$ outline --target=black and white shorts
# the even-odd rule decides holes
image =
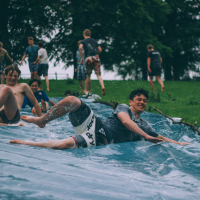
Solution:
[[[77,135],[71,136],[74,140],[78,148],[85,147],[97,146],[107,144],[107,141],[105,132],[102,124],[100,119],[94,115],[93,111],[82,101],[81,100],[81,105],[78,110],[74,112],[69,114],[69,118],[77,133]]]

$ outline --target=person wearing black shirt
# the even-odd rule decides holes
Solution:
[[[79,46],[79,50],[81,58],[81,62],[83,65],[83,53],[82,49],[84,48],[85,54],[85,64],[87,77],[86,82],[89,88],[89,92],[91,92],[91,81],[90,77],[92,73],[92,70],[94,70],[97,77],[99,81],[102,88],[102,95],[106,95],[105,87],[101,75],[100,65],[101,65],[100,59],[98,53],[99,55],[102,51],[101,47],[98,45],[97,41],[92,38],[91,37],[91,32],[89,29],[85,29],[83,32],[83,34],[84,40],[81,41]]]
[[[96,146],[117,143],[135,141],[141,140],[143,138],[150,142],[156,143],[164,141],[182,145],[186,145],[190,143],[184,142],[177,142],[168,138],[162,136],[156,132],[146,120],[140,118],[141,113],[145,111],[147,104],[148,92],[142,88],[139,88],[133,91],[132,91],[129,97],[129,105],[123,104],[118,105],[112,114],[104,120],[102,120],[98,117],[95,116],[93,112],[86,103],[79,99],[73,96],[70,96],[65,98],[59,102],[44,115],[40,117],[36,117],[24,115],[20,118],[23,120],[30,123],[34,123],[42,128],[49,122],[55,119],[63,116],[68,113],[71,123],[75,129],[77,134],[61,140],[54,140],[42,142],[27,141],[19,140],[11,140],[10,143],[22,144],[27,145],[49,148],[56,149],[66,149]]]
[[[158,81],[161,86],[161,92],[164,92],[165,88],[162,80],[161,79],[161,68],[162,58],[159,52],[160,51],[154,50],[153,44],[152,46],[151,44],[147,46],[147,51],[148,49],[147,56],[147,63],[149,75],[149,79],[150,85],[152,89],[153,93],[155,91],[154,89],[153,76],[156,76],[157,81]]]

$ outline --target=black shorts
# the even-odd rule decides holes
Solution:
[[[161,76],[161,67],[150,67],[150,68],[152,72],[150,73],[149,71],[149,76]]]
[[[0,117],[2,120],[4,124],[14,124],[19,122],[20,120],[20,111],[17,109],[16,113],[13,119],[12,120],[8,120],[5,114],[5,113],[4,109],[0,111]]]
[[[77,133],[77,135],[71,136],[74,140],[78,148],[85,147],[97,146],[106,144],[107,143],[107,139],[105,133],[105,132],[100,119],[94,115],[92,110],[83,102],[81,100],[81,105],[78,110],[74,112],[69,114],[69,118]]]
[[[37,73],[38,76],[43,76],[41,75],[45,76],[43,77],[48,76],[48,71],[49,67],[48,63],[43,63],[45,64],[39,64],[38,70]]]

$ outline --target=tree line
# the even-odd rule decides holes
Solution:
[[[199,20],[200,8],[200,0],[106,0],[87,0],[83,1],[79,0],[45,0],[41,1],[37,0],[5,0],[1,2],[0,13],[0,40],[15,62],[21,60],[25,50],[28,45],[27,40],[29,36],[35,37],[35,43],[39,40],[44,40],[50,59],[55,59],[55,67],[59,61],[64,62],[66,68],[71,65],[76,66],[76,58],[77,42],[83,38],[83,30],[87,28],[91,30],[93,38],[99,41],[103,51],[100,57],[104,68],[108,70],[113,70],[114,65],[119,73],[124,78],[128,75],[135,79],[147,80],[147,70],[146,57],[147,53],[146,46],[153,43],[155,49],[159,50],[162,56],[165,80],[180,80],[189,77],[189,71],[199,71],[197,63],[200,59],[198,54],[199,50],[200,24]]]

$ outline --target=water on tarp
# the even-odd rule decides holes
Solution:
[[[24,123],[24,127],[11,126],[9,127],[0,126],[0,199],[39,199],[43,200],[50,199],[93,199],[97,200],[108,199],[163,199],[167,200],[176,199],[200,199],[200,136],[190,128],[184,125],[175,125],[161,115],[144,112],[141,117],[149,121],[155,130],[162,135],[181,142],[191,142],[191,145],[183,146],[170,143],[154,144],[143,140],[141,141],[113,144],[95,147],[65,150],[55,150],[23,145],[9,144],[10,139],[16,139],[40,141],[63,139],[75,134],[75,130],[69,121],[68,115],[64,116],[49,123],[46,127],[42,129],[33,124]],[[101,104],[92,103],[92,99],[84,99],[98,117],[103,119],[110,115],[113,110],[111,107]],[[26,107],[21,114],[31,114],[30,108]],[[58,102],[62,98],[52,98],[53,102]]]

